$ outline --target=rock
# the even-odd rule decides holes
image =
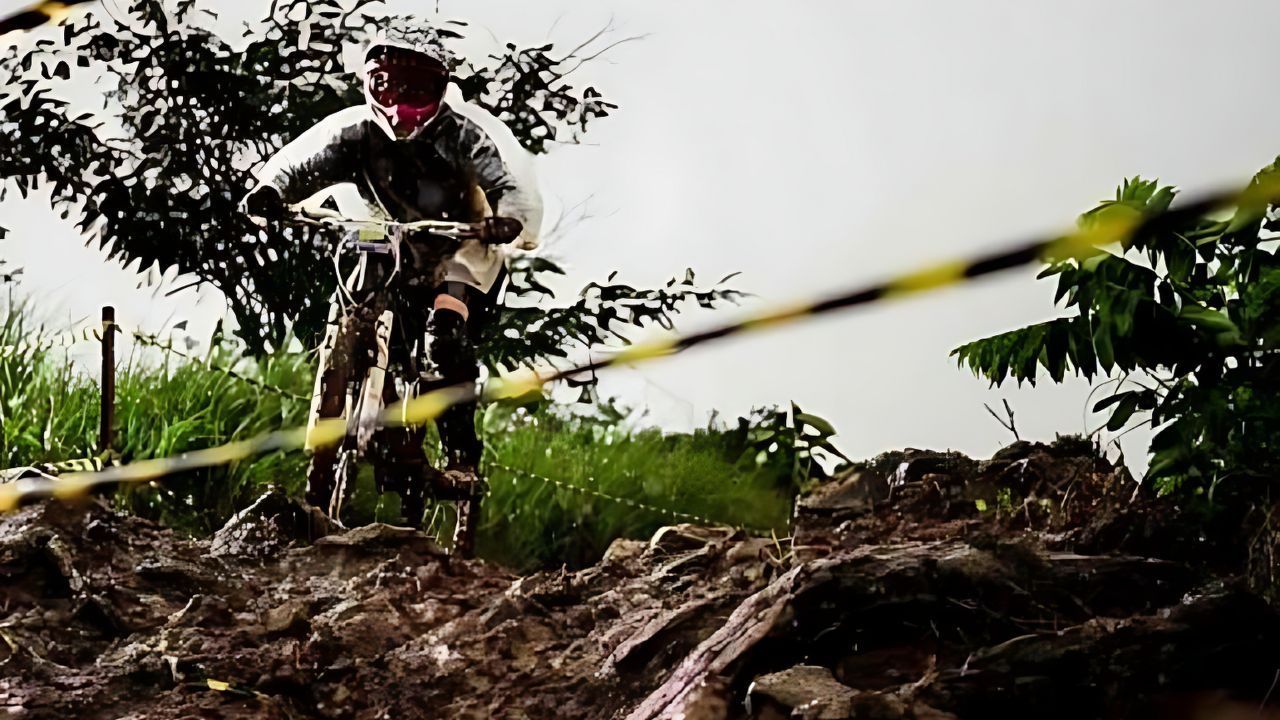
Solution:
[[[251,505],[235,515],[215,533],[209,545],[209,554],[213,556],[241,556],[262,558],[272,555],[281,549],[299,542],[305,543],[329,533],[333,528],[331,522],[319,509],[289,497],[280,490],[271,490],[263,495]]]
[[[730,717],[730,711],[729,688],[723,680],[718,678],[708,678],[700,687],[696,689],[683,711],[680,720],[725,720]]]
[[[625,538],[620,538],[613,541],[606,550],[601,561],[602,565],[613,565],[624,564],[639,558],[649,548],[649,543],[644,541]]]
[[[446,557],[447,553],[430,536],[411,528],[394,526],[382,523],[375,523],[367,526],[355,528],[340,534],[332,534],[315,540],[314,544],[319,547],[330,548],[358,549],[372,551],[395,549],[414,550],[426,555]]]
[[[172,628],[179,627],[223,627],[228,626],[234,621],[234,617],[225,600],[220,597],[197,594],[191,597],[187,605],[177,613],[171,616],[166,623],[166,627]]]
[[[275,634],[292,633],[298,630],[304,630],[309,626],[310,610],[308,603],[303,600],[292,599],[267,611],[262,619],[262,624],[268,633]]]
[[[748,689],[750,711],[753,717],[765,717],[769,712],[780,713],[780,717],[794,717],[809,720],[841,720],[851,717],[853,698],[858,692],[838,682],[827,667],[799,665],[789,669],[757,678]]]
[[[889,497],[889,485],[883,477],[870,471],[855,471],[822,485],[811,494],[804,497],[797,502],[796,513],[819,516],[828,516],[839,519],[870,512]]]
[[[701,549],[710,544],[725,541],[738,533],[730,528],[710,528],[688,524],[679,524],[663,527],[656,531],[648,544],[648,552],[660,554],[674,554]]]
[[[927,450],[909,449],[900,453],[893,454],[896,461],[887,479],[891,488],[898,488],[911,483],[921,481],[925,475],[932,474],[951,476],[962,479],[971,476],[979,463],[958,452],[939,452]],[[883,464],[889,458],[877,459]]]
[[[220,583],[223,575],[215,570],[199,563],[164,557],[152,557],[144,560],[134,568],[134,572],[152,582],[174,588],[193,595],[208,592]]]
[[[1019,717],[1032,715],[1049,718],[1109,717],[1155,717],[1154,711],[1167,693],[1230,687],[1260,701],[1275,680],[1275,648],[1280,636],[1280,618],[1259,599],[1241,592],[1227,591],[1192,595],[1168,613],[1121,618],[1096,618],[1062,631],[1018,636],[971,654],[962,667],[944,669],[917,696],[931,706],[955,711],[961,717]]]

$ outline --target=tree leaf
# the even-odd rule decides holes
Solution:
[[[809,413],[797,412],[793,417],[798,428],[803,427],[808,427],[817,430],[820,435],[826,437],[834,436],[837,433],[835,427],[827,420],[823,418]]]
[[[1098,402],[1093,406],[1092,411],[1096,413],[1120,402],[1126,398],[1133,395],[1134,391],[1125,391],[1116,393]]]
[[[1092,337],[1094,350],[1099,364],[1105,372],[1110,372],[1115,365],[1115,356],[1109,324],[1105,322],[1099,322],[1095,328]]]
[[[1128,422],[1138,407],[1138,396],[1134,393],[1124,393],[1122,398],[1116,405],[1110,417],[1106,426],[1109,431],[1115,432],[1123,428]]]
[[[1240,333],[1239,329],[1231,319],[1221,311],[1212,309],[1193,303],[1188,303],[1183,306],[1178,313],[1179,318],[1188,322],[1194,326],[1216,333]]]

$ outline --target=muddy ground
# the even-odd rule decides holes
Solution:
[[[0,519],[0,710],[15,718],[677,718],[719,720],[726,718],[1280,718],[1275,706],[1280,669],[1280,616],[1251,587],[1271,571],[1274,540],[1252,506],[1213,525],[1139,489],[1081,442],[1061,441],[1050,446],[1018,443],[987,461],[917,450],[891,454],[816,489],[798,503],[794,539],[748,537],[728,529],[681,526],[664,529],[649,541],[619,540],[596,567],[520,577],[482,561],[456,561],[419,533],[381,524],[308,541],[308,512],[280,497],[267,496],[209,540],[193,541],[104,507],[35,506]]]

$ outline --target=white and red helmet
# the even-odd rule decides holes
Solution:
[[[426,129],[439,114],[456,60],[443,44],[440,33],[431,27],[396,28],[379,31],[365,51],[365,96],[379,126],[394,140],[412,139]]]

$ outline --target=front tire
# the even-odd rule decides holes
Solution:
[[[336,482],[336,474],[340,451],[340,445],[328,444],[314,449],[308,466],[306,500],[312,506],[323,509],[329,508],[332,503]],[[315,418],[319,420],[341,417],[345,411],[347,378],[345,372],[337,372],[332,368],[328,370],[322,370],[325,374],[320,383],[322,394]]]
[[[331,324],[320,351],[319,366],[308,425],[309,430],[322,420],[345,417],[349,406],[349,397],[355,351],[358,344],[359,324],[352,315],[335,307],[331,314]],[[308,467],[306,500],[311,505],[325,511],[331,508],[338,479],[337,472],[342,444],[328,444],[320,447],[307,446],[313,453]],[[330,513],[331,517],[337,521],[337,516]]]

